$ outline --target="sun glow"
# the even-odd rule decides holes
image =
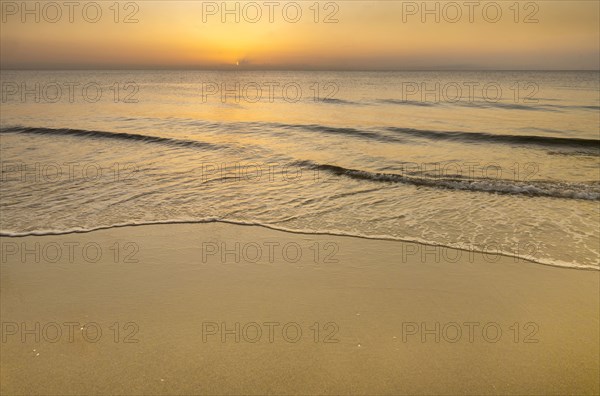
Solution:
[[[34,23],[34,16],[24,15],[33,23],[23,23],[18,8],[3,14],[1,44],[2,50],[1,67],[155,67],[207,67],[282,68],[390,69],[417,68],[487,68],[594,69],[599,67],[599,2],[542,2],[534,15],[530,9],[520,9],[518,14],[506,6],[499,21],[493,23],[477,8],[471,23],[466,16],[456,23],[447,20],[455,16],[442,8],[439,15],[421,15],[411,8],[409,14],[402,4],[414,2],[360,1],[321,4],[318,10],[310,2],[302,3],[302,12],[296,13],[291,6],[284,13],[282,4],[273,10],[255,10],[246,3],[238,6],[233,14],[213,9],[203,9],[204,2],[141,2],[135,15],[128,9],[116,14],[107,7],[98,23],[88,23],[75,13],[75,23],[64,20],[49,24],[41,13],[40,23]],[[325,8],[325,4],[337,4],[332,9]],[[422,17],[428,18],[429,23],[422,23]],[[132,18],[136,23],[122,23]]]

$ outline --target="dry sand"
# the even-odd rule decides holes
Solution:
[[[423,260],[425,246],[391,241],[285,233],[259,227],[216,223],[128,227],[59,236],[2,238],[1,289],[2,332],[0,381],[2,394],[514,394],[599,394],[599,272],[549,267],[507,257],[481,255],[447,249],[430,250]],[[232,252],[239,242],[239,264],[234,253],[209,255],[223,243]],[[24,247],[33,251],[39,246],[37,262],[34,252],[21,257]],[[259,245],[263,258],[253,263]],[[298,246],[303,256],[294,262]],[[282,257],[282,246],[286,246],[287,260]],[[98,248],[103,253],[95,262]],[[303,334],[295,341],[298,328]]]

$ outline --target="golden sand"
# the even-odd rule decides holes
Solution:
[[[258,227],[214,223],[210,224],[138,226],[59,236],[2,238],[1,289],[2,344],[0,381],[2,394],[452,394],[599,394],[599,272],[550,267],[513,258],[478,254],[392,241],[285,233]]]

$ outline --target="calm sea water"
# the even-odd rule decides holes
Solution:
[[[387,238],[514,255],[547,264],[584,268],[599,268],[600,240],[600,92],[598,72],[293,72],[101,71],[29,72],[2,71],[1,141],[2,183],[0,198],[2,235],[57,233],[132,224],[216,220],[267,225],[276,229]]]

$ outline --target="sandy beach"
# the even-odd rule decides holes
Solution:
[[[197,1],[0,1],[0,395],[78,396],[83,395],[600,395],[600,1]]]
[[[599,393],[599,272],[545,266],[517,259],[400,242],[322,235],[293,234],[254,226],[211,223],[125,227],[75,234],[2,238],[1,287],[2,346],[0,379],[2,394],[458,394],[595,394]]]

